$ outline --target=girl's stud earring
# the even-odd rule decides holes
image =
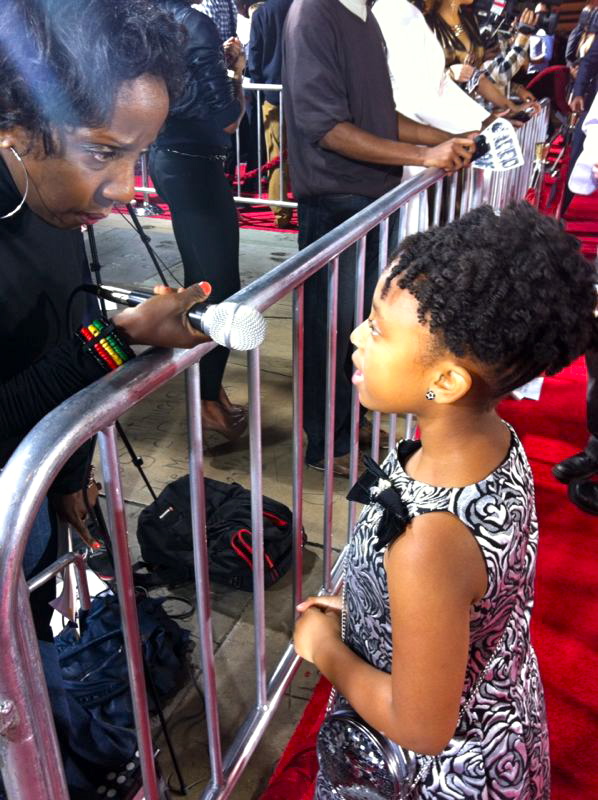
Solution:
[[[425,395],[426,399],[429,400],[434,400],[436,396],[434,391],[432,390],[428,390]]]

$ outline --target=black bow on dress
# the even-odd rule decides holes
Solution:
[[[391,484],[377,492],[376,489],[381,479],[389,483],[389,476],[370,456],[364,455],[363,460],[366,470],[359,478],[357,482],[348,493],[347,499],[365,504],[377,503],[383,508],[383,514],[377,529],[378,542],[373,546],[379,551],[386,547],[404,531],[411,518],[406,505],[397,489]]]

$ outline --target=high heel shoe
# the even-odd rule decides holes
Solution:
[[[202,425],[203,429],[218,432],[231,442],[238,440],[246,430],[248,425],[248,416],[247,411],[241,408],[242,413],[234,414],[226,409],[220,401],[203,401],[202,406]]]
[[[225,411],[236,417],[241,417],[239,416],[247,417],[248,410],[246,406],[232,403],[225,390],[221,385],[219,393],[218,401]]]

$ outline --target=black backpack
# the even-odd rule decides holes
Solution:
[[[218,583],[249,591],[253,590],[253,559],[251,521],[251,496],[249,491],[237,483],[226,483],[205,477],[206,513],[209,571],[211,579]],[[167,485],[155,501],[144,509],[139,516],[137,534],[144,565],[160,582],[175,585],[194,580],[193,549],[192,543],[189,476],[186,475]],[[265,586],[269,587],[287,572],[292,562],[292,513],[286,506],[265,496],[263,500]]]

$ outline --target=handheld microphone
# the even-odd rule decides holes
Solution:
[[[266,321],[258,310],[250,306],[228,301],[216,304],[198,303],[191,308],[187,314],[189,322],[193,327],[210,337],[216,343],[230,349],[241,351],[251,350],[262,344],[266,331]],[[83,284],[81,289],[94,295],[119,304],[134,307],[155,296],[152,292],[137,288],[127,288],[104,285]]]

